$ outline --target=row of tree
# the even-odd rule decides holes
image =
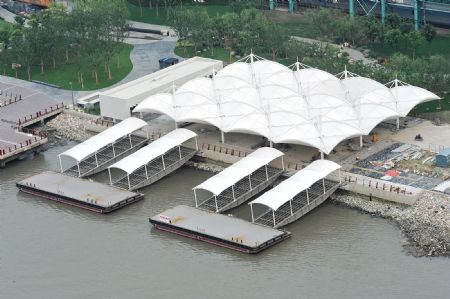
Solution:
[[[82,61],[86,60],[91,67],[93,80],[98,84],[100,67],[104,68],[108,78],[112,78],[111,68],[112,58],[122,50],[123,42],[127,32],[127,24],[128,10],[123,0],[84,0],[75,2],[72,10],[69,14],[64,6],[56,4],[38,14],[32,15],[27,22],[20,18],[16,18],[16,24],[10,28],[0,31],[0,41],[2,45],[0,55],[1,66],[4,74],[10,65],[17,71],[19,67],[26,68],[28,80],[31,80],[31,69],[33,65],[39,65],[41,74],[45,73],[46,67],[56,68],[62,63],[70,63],[75,62],[78,81],[83,89],[84,83],[82,68]]]

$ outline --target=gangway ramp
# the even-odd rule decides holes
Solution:
[[[162,178],[179,168],[195,155],[198,151],[197,138],[197,134],[187,129],[180,128],[170,132],[127,157],[108,167],[109,177],[111,185],[119,188],[131,190],[136,190],[152,184]],[[195,141],[195,148],[183,146],[184,142]],[[111,171],[112,169],[119,170],[119,175],[114,180]]]
[[[138,118],[130,117],[81,143],[58,155],[60,164],[61,172],[70,175],[78,177],[86,177],[102,171],[115,162],[134,152],[144,145],[148,140],[148,130],[147,137],[141,137],[133,133],[147,126],[146,122]],[[64,167],[62,158],[69,158],[71,163],[70,167],[66,168]]]
[[[261,196],[249,203],[251,208],[252,222],[276,228],[282,227],[297,220],[322,203],[340,186],[340,165],[334,162],[327,160],[317,160],[295,174]],[[269,208],[257,217],[254,216],[253,209],[253,204],[260,204]],[[339,171],[339,181],[336,182],[325,178],[337,170]]]
[[[218,213],[227,211],[240,205],[265,189],[272,184],[281,174],[283,170],[268,165],[276,159],[283,156],[282,152],[273,148],[263,147],[255,151],[199,185],[193,188],[194,192],[196,207],[205,210]],[[213,194],[205,200],[199,203],[197,191],[200,189],[205,190]]]

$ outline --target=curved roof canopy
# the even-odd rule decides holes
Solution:
[[[72,158],[79,162],[85,158],[93,154],[102,148],[133,132],[142,128],[148,124],[146,122],[140,119],[134,117],[130,117],[94,136],[83,142],[60,154],[59,156],[67,156]]]
[[[308,188],[320,179],[324,178],[331,173],[341,167],[339,164],[328,160],[316,160],[303,169],[297,172],[296,174],[282,182],[278,185],[251,202],[248,204],[262,204],[276,211],[280,207],[285,203],[294,198],[298,194]]]
[[[133,173],[137,169],[145,165],[154,159],[164,154],[168,151],[175,147],[180,145],[184,142],[192,138],[197,136],[197,134],[187,129],[182,128],[172,131],[132,154],[126,157],[107,168],[117,168],[122,170],[129,174]]]
[[[261,135],[276,143],[292,143],[312,146],[328,154],[339,142],[352,137],[366,135],[379,123],[389,118],[406,116],[413,107],[422,102],[440,98],[434,94],[421,88],[411,86],[397,80],[389,87],[368,78],[358,76],[346,71],[342,73],[341,79],[324,71],[307,67],[297,62],[289,68],[276,62],[263,59],[252,54],[242,60],[229,65],[218,72],[213,78],[196,78],[184,84],[173,93],[164,93],[151,96],[140,103],[133,111],[140,112],[154,112],[168,115],[177,122],[185,121],[210,124],[217,127],[224,132],[237,132]]]
[[[226,189],[233,185],[243,178],[249,175],[261,167],[268,164],[275,159],[284,155],[282,152],[273,148],[266,147],[262,147],[243,158],[201,184],[192,189],[203,189],[208,191],[217,196]]]

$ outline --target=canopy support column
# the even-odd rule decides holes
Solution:
[[[272,210],[273,220],[274,228],[276,225],[275,212],[276,211]]]
[[[250,204],[251,214],[252,224],[254,221],[254,220],[253,207],[252,209],[253,204]]]
[[[196,193],[196,189],[194,189],[194,194],[195,204],[196,208],[198,208],[197,197]]]
[[[131,190],[131,186],[129,174],[127,174],[127,178],[128,182],[129,190]]]
[[[149,138],[149,129],[147,124],[146,129],[146,136],[148,140]]]
[[[308,206],[310,203],[308,189],[306,189],[307,202]]]
[[[181,148],[181,146],[178,146],[179,154],[180,161],[182,159]]]
[[[132,143],[131,134],[127,135],[129,136],[130,146],[131,149],[133,147]]]
[[[112,182],[111,171],[109,167],[108,168],[109,177],[110,185],[112,185]]]
[[[268,181],[269,180],[268,173],[267,165],[265,165],[266,181],[267,180]]]
[[[339,168],[338,171],[339,183],[342,183],[341,172]]]
[[[144,167],[147,181],[149,179],[148,174],[147,165],[144,165]]]
[[[285,170],[284,161],[283,155],[282,157],[281,155],[282,168],[283,172]]]
[[[251,175],[248,176],[249,180],[249,184],[250,190],[252,190],[251,177]]]
[[[62,156],[58,155],[60,166],[61,173],[63,173],[63,169],[61,157]]]
[[[94,153],[96,164],[96,166],[99,167],[97,155],[97,152]]]
[[[293,216],[292,202],[292,199],[290,199],[289,203],[290,201],[290,208],[291,216]]]
[[[325,195],[326,192],[325,181],[323,177],[322,182],[323,180],[323,191]]]
[[[273,148],[273,142],[270,140],[269,142],[270,148]]]
[[[175,124],[175,129],[178,129],[178,125],[176,121],[174,122]]]
[[[320,157],[322,161],[324,158],[324,154],[322,150],[320,150]]]
[[[216,212],[220,211],[218,209],[217,199],[217,196],[215,194],[214,198],[215,202]]]
[[[164,171],[166,167],[165,168],[164,155],[161,155],[163,167]]]
[[[221,143],[225,143],[225,139],[224,132],[223,131],[219,131],[221,132]]]
[[[236,200],[234,188],[234,185],[232,185],[232,190],[233,200],[235,201]]]
[[[198,141],[196,136],[194,137],[196,149],[198,151],[199,150],[198,145]]]
[[[81,176],[80,168],[79,163],[77,160],[77,165],[79,177]]]
[[[114,145],[114,142],[112,143],[113,157],[117,157],[116,156]]]
[[[399,130],[400,128],[400,119],[398,116],[396,119],[396,129]]]
[[[362,134],[359,138],[360,148],[364,147],[363,146],[363,138]]]

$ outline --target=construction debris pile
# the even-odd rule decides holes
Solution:
[[[430,190],[443,181],[447,180],[450,176],[450,169],[437,167],[435,164],[435,154],[410,144],[395,143],[359,162],[351,169],[351,172],[379,179]]]
[[[50,142],[58,142],[58,140],[64,140],[81,142],[87,139],[92,136],[85,129],[85,125],[92,120],[81,116],[73,114],[67,113],[62,113],[57,116],[45,124],[42,130],[48,134],[50,138]]]

